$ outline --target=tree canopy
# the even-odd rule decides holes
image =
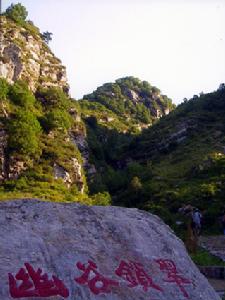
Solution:
[[[19,21],[25,21],[28,15],[28,13],[25,7],[20,3],[16,4],[11,4],[6,10],[5,15],[18,22]]]
[[[40,125],[35,116],[30,112],[23,109],[18,109],[9,123],[8,129],[9,135],[8,145],[10,150],[24,155],[30,156],[34,155],[38,152],[39,148],[39,137],[41,130]]]
[[[48,44],[52,39],[52,33],[47,31],[45,33],[44,31],[41,35],[42,40]]]

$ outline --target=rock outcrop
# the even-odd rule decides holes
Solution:
[[[65,91],[68,92],[69,88],[67,80],[65,67],[63,67],[60,60],[54,56],[50,49],[43,41],[37,28],[27,22],[28,26],[25,28],[18,25],[13,21],[8,18],[1,16],[1,21],[0,32],[1,36],[0,55],[0,76],[6,79],[11,84],[19,79],[24,80],[28,83],[31,90],[35,91],[38,86],[47,87],[55,86],[60,87]]]
[[[76,145],[80,152],[82,156],[83,165],[84,171],[85,169],[86,174],[89,178],[89,179],[97,173],[97,171],[94,165],[90,163],[89,150],[86,133],[82,132],[84,131],[76,130],[78,131],[72,130],[74,131],[70,133],[70,138],[73,144],[74,143]]]
[[[0,300],[8,300],[13,298],[40,299],[69,299],[86,300],[90,299],[127,300],[180,300],[184,299],[197,300],[220,300],[203,275],[198,270],[189,257],[183,244],[159,218],[144,211],[115,207],[88,207],[77,204],[64,204],[43,202],[36,200],[28,199],[0,203],[0,255],[1,259],[0,270]]]
[[[185,121],[181,122],[183,123],[178,123],[173,129],[173,131],[164,138],[162,140],[160,143],[156,144],[156,148],[160,151],[165,151],[169,149],[170,147],[174,147],[174,145],[177,145],[181,143],[187,139],[194,131],[196,129],[196,125],[192,120],[189,120]]]
[[[72,171],[70,172],[66,171],[66,170],[64,167],[60,166],[55,163],[53,167],[54,177],[56,179],[62,179],[65,184],[66,184],[68,188],[72,186],[71,185],[75,183],[77,186],[78,190],[82,193],[84,192],[85,184],[82,172],[82,166],[79,162],[77,158],[71,158],[70,163],[72,167]]]

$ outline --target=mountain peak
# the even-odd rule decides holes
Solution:
[[[51,87],[53,86],[62,88],[66,92],[68,92],[69,87],[66,75],[66,71],[60,60],[54,55],[46,43],[42,39],[39,29],[30,21],[26,21],[20,22],[6,16],[1,16],[1,25],[0,29],[1,33],[0,64],[0,76],[6,79],[8,83],[12,84],[18,80],[22,80],[26,81],[30,89],[34,92],[40,85],[43,87]]]
[[[92,93],[82,98],[94,102],[98,102],[105,106],[108,109],[119,115],[121,117],[127,117],[131,119],[136,120],[137,123],[150,124],[155,120],[167,114],[176,107],[172,102],[166,95],[162,95],[160,90],[146,81],[141,81],[140,79],[130,76],[116,80],[114,83],[107,83],[99,87]]]

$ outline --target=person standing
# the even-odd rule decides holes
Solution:
[[[192,213],[192,219],[193,227],[193,231],[196,236],[199,236],[201,231],[201,229],[202,215],[198,208],[195,208],[193,212]]]

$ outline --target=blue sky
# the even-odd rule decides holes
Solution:
[[[225,0],[219,0],[86,0],[27,0],[13,1],[3,0],[3,8],[7,7],[12,3],[22,3],[29,11],[29,18],[39,27],[42,32],[47,30],[53,33],[53,40],[50,44],[51,49],[62,61],[66,67],[72,96],[77,99],[92,91],[104,83],[113,81],[123,76],[134,76],[147,81],[161,89],[162,92],[172,98],[175,103],[181,102],[185,97],[189,98],[201,92],[209,92],[217,89],[220,83],[225,82]]]

